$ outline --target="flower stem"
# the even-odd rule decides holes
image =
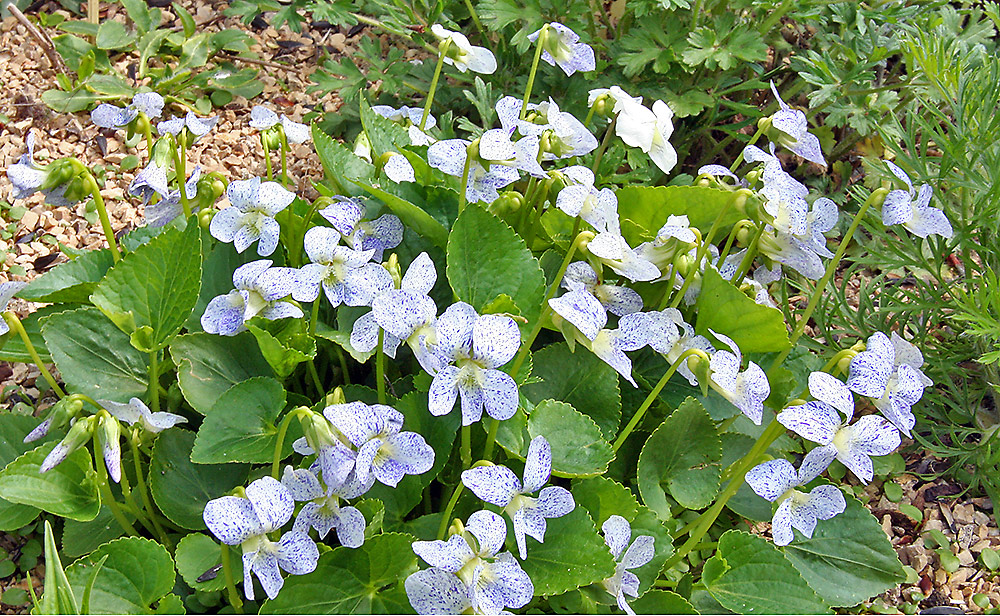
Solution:
[[[221,560],[229,601],[234,611],[238,614],[243,614],[243,604],[236,590],[230,558],[229,546],[225,544],[220,544],[221,550]]]
[[[341,377],[345,385],[350,385],[351,381],[345,356],[339,345],[335,345],[334,348],[342,373]]]
[[[637,410],[629,422],[612,445],[613,452],[617,452],[651,406],[667,383],[680,366],[691,356],[699,356],[708,361],[708,355],[703,351],[699,349],[688,349],[681,354],[669,367]]]
[[[39,369],[43,377],[59,398],[65,397],[65,393],[60,387],[51,373],[45,366],[37,352],[22,324],[16,314],[11,311],[5,311],[2,316],[4,320],[8,323],[9,327],[17,332],[32,360]]]
[[[292,420],[301,417],[304,413],[311,412],[308,408],[302,407],[297,407],[288,413],[283,419],[279,427],[278,434],[276,439],[274,457],[273,457],[271,474],[273,478],[279,479],[280,464],[282,457],[281,455],[285,438],[290,424]]]
[[[377,342],[376,361],[376,372],[378,399],[379,404],[386,405],[385,378],[385,355],[383,347],[384,331],[380,328]]]
[[[842,259],[853,236],[869,208],[877,202],[881,205],[889,191],[884,188],[879,188],[873,192],[863,204],[854,218],[852,223],[841,242],[836,253],[829,263],[823,276],[818,282],[808,305],[790,335],[788,347],[776,357],[768,371],[769,376],[785,360],[804,330],[817,306],[825,288],[833,277]]]
[[[460,183],[459,193],[458,214],[462,213],[467,203],[467,198],[468,182],[472,161],[472,154],[467,151],[466,154],[466,158]]]
[[[159,523],[155,514],[154,506],[149,495],[140,461],[140,453],[137,441],[138,439],[138,429],[134,429],[127,439],[131,448],[136,476],[136,487],[138,491],[145,510],[153,526],[156,533],[166,545],[170,545],[166,534],[163,528]]]
[[[263,149],[265,162],[267,181],[273,181],[273,174],[272,165],[270,157],[270,150],[266,140],[262,134],[261,141]]]
[[[519,116],[520,121],[525,118],[539,63],[542,51],[546,43],[548,35],[549,25],[545,24],[541,28],[536,44],[535,52],[530,70]]]
[[[740,152],[735,160],[730,167],[730,171],[733,172],[741,165],[744,159],[744,152],[746,147],[755,143],[763,134],[769,124],[759,124],[756,132]]]
[[[747,251],[742,260],[737,270],[732,277],[731,281],[734,285],[739,286],[748,272],[756,255],[759,242],[766,228],[766,224],[760,223],[755,233],[747,247]]]
[[[491,420],[487,436],[486,444],[483,451],[483,460],[491,460],[495,442],[499,427],[500,421],[492,417]]]
[[[282,182],[281,181],[282,187],[287,188],[288,183],[287,168],[287,154],[288,148],[287,139],[282,129],[281,136],[280,159],[281,166]]]
[[[604,154],[608,147],[616,126],[618,117],[616,115],[609,124],[605,134],[595,156],[591,169],[596,176],[599,166]]]
[[[138,117],[138,123],[143,132],[143,135],[147,145],[147,155],[150,161],[152,158],[153,148],[152,129],[150,121],[144,112],[139,112]]]
[[[94,200],[99,216],[103,232],[109,244],[114,263],[117,263],[121,258],[121,254],[118,248],[115,237],[114,232],[103,198],[100,193],[100,189],[95,179],[89,170],[84,172],[86,184]]]
[[[725,246],[720,254],[718,262],[722,264],[729,255],[737,236],[742,229],[753,225],[752,221],[745,219],[738,222],[733,228],[729,234]]]
[[[187,179],[186,168],[186,153],[187,147],[185,130],[182,130],[178,135],[178,141],[177,146],[174,150],[175,174],[178,183],[182,208],[185,219],[189,218],[192,212],[190,202],[184,186]]]
[[[464,488],[464,484],[460,481],[455,487],[445,509],[442,513],[442,518],[439,525],[438,536],[438,540],[443,540],[447,531],[452,513]]]
[[[451,39],[446,39],[439,44],[438,51],[438,59],[429,89],[420,123],[418,127],[419,131],[424,131],[428,119],[441,72],[448,49],[451,43]]]
[[[734,193],[733,197],[721,208],[708,233],[704,238],[698,249],[692,271],[688,272],[682,285],[669,306],[676,309],[690,285],[701,268],[701,264],[704,259],[710,245],[722,224],[722,222],[730,209],[739,197],[739,193]]]
[[[149,386],[150,410],[154,413],[159,412],[159,381],[158,358],[158,351],[150,351],[149,374]]]
[[[109,485],[107,471],[97,450],[97,445],[95,440],[94,445],[94,451],[95,469],[98,475],[98,486],[102,499],[102,503],[107,505],[116,521],[126,533],[132,536],[139,536],[139,534],[131,523],[125,517],[114,497]]]
[[[468,425],[463,425],[461,429],[461,437],[460,456],[463,466],[467,468],[471,467],[471,427]]]

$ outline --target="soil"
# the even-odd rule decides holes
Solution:
[[[893,479],[903,488],[902,503],[910,503],[923,513],[919,523],[907,516],[873,484],[864,491],[869,506],[897,550],[902,562],[915,570],[919,581],[885,593],[864,610],[890,611],[917,596],[921,610],[949,606],[972,614],[983,611],[971,601],[975,593],[987,594],[993,606],[1000,606],[998,575],[979,566],[976,559],[984,548],[1000,549],[1000,533],[991,501],[960,494],[962,488],[944,479],[923,480],[937,461],[916,453],[908,459],[907,472]],[[239,97],[214,113],[221,117],[218,126],[205,138],[198,141],[189,153],[189,165],[200,164],[205,171],[218,171],[232,180],[264,175],[263,153],[255,131],[247,125],[253,104],[265,104],[297,121],[309,110],[335,111],[340,104],[336,96],[309,93],[309,76],[328,53],[332,58],[351,53],[364,31],[324,27],[292,32],[286,27],[254,29],[222,15],[225,3],[182,1],[202,31],[241,27],[253,37],[265,92],[252,102]],[[72,155],[89,165],[104,164],[108,170],[102,194],[109,207],[113,226],[118,234],[143,224],[141,203],[124,195],[136,171],[118,172],[118,165],[128,153],[121,133],[92,126],[88,113],[56,114],[42,103],[41,93],[56,86],[57,70],[22,25],[10,17],[0,24],[0,120],[0,166],[11,166],[24,151],[24,141],[30,129],[36,132],[36,158],[41,162]],[[25,275],[7,275],[9,280],[27,280],[68,259],[59,249],[59,244],[74,248],[98,248],[105,244],[99,225],[87,223],[84,206],[56,207],[44,205],[40,194],[18,203],[28,209],[14,221],[5,208],[3,224],[12,234],[0,242],[7,255],[4,270],[23,268]],[[39,390],[39,371],[32,365],[0,363],[1,404],[8,409],[21,402],[43,409],[52,403],[49,392]],[[317,196],[310,181],[322,178],[322,170],[311,144],[293,145],[288,166],[298,194],[308,199]],[[937,551],[925,546],[924,533],[933,528],[945,534],[961,566],[951,574],[943,568]],[[0,590],[28,587],[23,575],[0,580]],[[14,553],[21,538],[0,533],[0,546]],[[125,20],[118,5],[106,5],[100,18]],[[10,307],[24,316],[37,306],[16,299]],[[25,613],[29,607],[0,605],[0,614]],[[44,564],[31,573],[38,593],[44,573]],[[166,25],[176,21],[168,8],[163,9]],[[2,187],[0,197],[10,202],[9,187]],[[167,109],[165,114],[183,115],[183,108]],[[146,159],[144,142],[137,153],[142,161]],[[127,61],[117,66],[125,75]],[[41,9],[53,11],[59,6],[52,4]]]

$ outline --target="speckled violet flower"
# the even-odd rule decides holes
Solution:
[[[516,411],[518,403],[518,389],[513,377],[498,369],[514,358],[520,347],[520,331],[511,317],[492,314],[479,316],[471,305],[459,301],[448,308],[435,323],[436,337],[429,346],[433,354],[432,362],[438,363],[431,372],[434,376],[429,392],[429,409],[432,415],[440,416],[451,412],[457,399],[461,399],[462,425],[470,425],[480,420],[484,409],[489,416],[498,420],[508,420]]]
[[[25,140],[26,152],[20,156],[17,162],[7,168],[7,175],[13,185],[12,200],[28,198],[36,192],[41,191],[45,196],[46,203],[57,206],[68,205],[72,202],[65,197],[67,184],[53,185],[50,176],[55,164],[40,166],[34,161],[35,132],[29,132]]]
[[[359,200],[346,197],[336,196],[333,203],[318,212],[325,219],[342,235],[346,243],[356,250],[374,250],[372,259],[378,263],[382,260],[384,251],[393,249],[402,243],[404,228],[398,217],[390,214],[386,214],[372,221],[364,221],[365,208]]]
[[[317,297],[321,286],[330,304],[336,307],[343,303],[349,306],[369,306],[375,295],[392,287],[392,278],[386,269],[379,264],[370,262],[375,250],[359,251],[339,245],[340,233],[333,228],[316,226],[306,232],[304,239],[305,251],[311,262],[301,268],[303,284],[311,285],[313,290],[303,296]]]
[[[17,293],[27,286],[26,282],[11,281],[0,283],[0,313],[6,312],[10,302]],[[6,321],[0,317],[0,335],[6,334],[10,329]]]
[[[922,184],[916,192],[909,177],[900,167],[889,161],[884,161],[892,173],[907,185],[907,190],[893,190],[885,198],[882,208],[882,221],[887,226],[901,224],[916,236],[924,238],[930,235],[939,235],[945,238],[951,238],[954,233],[949,220],[941,209],[928,207],[934,189],[928,184]]]
[[[169,120],[164,121],[157,123],[157,130],[159,134],[169,134],[176,137],[186,128],[194,138],[191,143],[195,142],[210,131],[218,122],[220,118],[217,116],[206,118],[200,118],[191,111],[183,118],[179,118],[173,117]]]
[[[406,128],[412,145],[417,146],[430,145],[435,140],[418,128],[423,115],[423,109],[415,107],[403,106],[397,109],[387,105],[374,105],[371,109],[378,114]],[[436,118],[429,113],[423,130],[430,130],[436,126]]]
[[[209,501],[205,507],[203,518],[209,530],[225,545],[241,545],[244,574],[244,592],[248,599],[254,600],[252,573],[257,576],[268,598],[275,599],[284,583],[280,570],[297,575],[309,573],[315,570],[319,555],[318,547],[306,533],[293,531],[286,533],[276,542],[269,539],[267,535],[287,523],[294,509],[294,502],[290,491],[274,478],[266,476],[251,483],[245,490],[246,498],[226,496]]]
[[[575,326],[587,339],[594,340],[607,321],[607,312],[622,316],[641,311],[643,303],[640,295],[633,290],[626,287],[599,283],[598,275],[587,262],[573,262],[567,269],[561,285],[570,292],[549,300],[549,306],[560,316]]]
[[[253,107],[251,111],[251,119],[249,124],[253,128],[260,130],[266,130],[280,123],[281,127],[286,139],[290,143],[304,143],[310,139],[310,130],[308,125],[295,122],[283,114],[279,117],[277,113],[265,107],[257,105]]]
[[[777,421],[806,439],[821,444],[805,455],[802,466],[812,469],[824,469],[835,459],[839,460],[865,484],[873,479],[873,467],[870,456],[888,455],[900,445],[900,436],[898,430],[884,418],[874,415],[863,416],[850,426],[841,421],[838,411],[823,401],[812,401],[800,406],[790,407],[778,414]]]
[[[436,305],[428,296],[436,281],[437,277],[434,265],[427,253],[421,253],[410,265],[401,280],[399,289],[390,289],[377,293],[372,302],[373,310],[360,316],[354,323],[350,339],[351,348],[366,354],[377,346],[380,324],[378,319],[394,322],[393,331],[408,332],[407,338],[418,332],[417,337],[413,342],[417,352],[422,353],[425,348],[420,346],[419,336],[430,332],[424,329],[433,323],[436,312]],[[386,329],[383,336],[383,350],[389,356],[394,358],[397,349],[403,340]],[[411,306],[420,314],[412,313],[405,323],[395,323],[399,320],[394,316],[393,311],[400,306]],[[382,306],[377,317],[374,308],[376,303]],[[384,301],[378,299],[384,295],[388,295]],[[419,353],[418,360],[423,356]]]
[[[635,351],[649,343],[652,329],[648,326],[646,313],[637,312],[622,317],[619,321],[619,327],[614,330],[602,329],[592,341],[583,341],[597,357],[612,367],[635,387],[638,387],[632,376],[632,362],[625,354],[626,351]]]
[[[636,575],[628,570],[638,568],[648,563],[655,555],[654,537],[647,535],[640,535],[630,544],[632,530],[629,522],[623,516],[611,515],[602,526],[605,542],[617,562],[615,574],[601,583],[605,589],[616,598],[619,608],[632,616],[636,614],[627,603],[626,596],[638,597],[640,581]]]
[[[537,161],[540,139],[536,136],[523,137],[516,142],[511,141],[509,132],[503,129],[491,129],[484,132],[478,141],[478,154],[470,163],[466,189],[467,200],[471,203],[479,201],[491,203],[499,197],[498,190],[520,179],[519,170],[523,170],[538,178],[548,177]],[[436,142],[427,148],[428,164],[449,175],[462,178],[471,142],[461,139],[450,139]]]
[[[544,542],[547,518],[561,517],[571,512],[576,505],[571,493],[564,488],[556,486],[543,487],[551,476],[551,448],[544,436],[536,436],[530,443],[525,463],[523,484],[511,470],[504,466],[480,466],[464,471],[461,476],[463,484],[483,501],[504,508],[504,512],[511,520],[521,559],[527,559],[526,536],[531,536],[540,543]],[[537,498],[527,496],[541,489]]]
[[[70,454],[83,447],[92,439],[99,419],[95,416],[86,416],[78,419],[72,424],[65,437],[51,449],[39,468],[39,474],[48,472],[63,462]]]
[[[507,535],[506,524],[501,516],[483,509],[470,516],[462,534],[453,535],[446,541],[417,541],[411,544],[415,553],[434,568],[457,577],[469,593],[469,602],[475,613],[497,615],[505,608],[521,608],[530,601],[534,593],[534,587],[529,577],[509,552],[501,552]],[[413,607],[436,605],[444,606],[461,603],[460,589],[453,583],[447,583],[441,574],[425,574],[416,580],[423,583],[405,584]],[[445,601],[436,593],[446,591],[450,601]]]
[[[797,471],[791,463],[783,459],[775,459],[760,464],[746,473],[745,480],[755,493],[771,502],[777,502],[778,506],[772,518],[772,534],[775,544],[781,546],[790,544],[794,538],[793,528],[799,530],[806,538],[811,538],[818,520],[829,520],[846,509],[846,500],[840,489],[832,485],[817,486],[808,493],[799,492],[796,487],[806,484],[815,477],[814,471],[822,472],[823,468],[809,469],[804,465]]]
[[[651,281],[660,277],[661,273],[656,265],[642,258],[635,249],[631,248],[625,238],[615,233],[598,233],[587,245],[587,250],[596,258],[619,274],[634,282]]]
[[[673,365],[685,351],[692,349],[702,350],[710,356],[717,351],[706,337],[696,334],[693,326],[685,322],[679,310],[675,308],[669,308],[659,312],[651,312],[645,313],[649,326],[649,346],[655,351],[664,356],[669,365]],[[699,384],[696,376],[688,365],[686,360],[679,365],[677,370],[693,387]]]
[[[852,390],[871,399],[874,405],[881,413],[887,419],[903,433],[909,436],[915,424],[915,417],[912,412],[911,407],[922,398],[926,378],[920,371],[909,364],[896,360],[896,346],[903,347],[880,332],[876,332],[868,339],[867,350],[852,358],[847,386]],[[903,349],[907,354],[911,353],[910,349]]]
[[[523,101],[511,96],[500,98],[495,107],[503,129],[512,134],[515,129],[525,136],[545,136],[546,147],[542,153],[542,160],[553,160],[585,155],[598,147],[598,140],[573,114],[561,111],[555,101],[551,99],[538,104],[529,103],[525,119],[519,119]]]
[[[363,515],[357,508],[347,505],[341,505],[341,501],[356,497],[357,487],[363,484],[358,481],[339,486],[323,486],[315,472],[310,469],[294,469],[290,466],[286,466],[282,479],[282,483],[295,501],[307,501],[297,516],[292,531],[307,534],[311,528],[316,529],[320,540],[325,539],[330,530],[336,530],[337,538],[341,545],[351,548],[363,546],[366,521]]]
[[[154,195],[158,194],[163,198],[169,197],[169,189],[166,172],[163,168],[159,167],[155,162],[150,162],[146,167],[137,174],[131,183],[128,189],[128,194],[142,199],[144,206],[147,206]]]
[[[247,321],[256,316],[271,320],[286,318],[303,318],[303,313],[299,307],[289,301],[280,301],[290,296],[300,301],[306,301],[301,294],[311,292],[307,284],[303,286],[300,271],[282,267],[271,268],[271,260],[258,260],[241,266],[234,271],[233,278],[235,289],[228,294],[215,297],[210,301],[201,318],[202,329],[208,333],[231,336],[245,330]]]
[[[486,74],[493,74],[497,68],[497,62],[495,56],[486,48],[472,45],[464,34],[448,30],[439,24],[433,24],[430,31],[442,41],[448,40],[450,43],[444,58],[445,63],[453,66],[463,73],[470,70],[477,73]]]
[[[731,350],[718,350],[710,356],[710,386],[735,406],[757,425],[761,424],[763,413],[763,402],[770,394],[770,385],[764,372],[755,362],[749,362],[746,370],[740,372],[742,359],[740,351],[735,341],[719,333],[708,330]]]
[[[677,163],[677,153],[669,141],[673,131],[673,112],[665,102],[658,100],[654,102],[651,110],[629,97],[618,100],[615,108],[619,113],[615,129],[617,134],[627,145],[639,148],[650,156],[654,163],[665,173],[669,173]]]
[[[855,409],[855,403],[849,387],[837,378],[824,372],[817,371],[810,374],[808,378],[808,391],[814,398],[831,406],[843,414],[849,423],[853,417]]]
[[[691,228],[687,215],[676,216],[670,214],[665,224],[661,227],[653,241],[640,244],[635,250],[636,254],[642,259],[654,264],[657,268],[667,276],[675,258],[680,254],[688,252],[697,245],[698,237]]]
[[[816,136],[808,132],[808,123],[805,113],[800,110],[794,110],[784,102],[772,81],[770,87],[781,109],[771,116],[772,126],[785,136],[777,141],[792,152],[810,161],[826,168],[827,164],[823,156],[819,140]]]
[[[580,37],[568,27],[560,23],[550,22],[547,27],[541,58],[554,67],[558,65],[568,77],[578,71],[586,72],[596,69],[596,61],[594,51],[589,45],[579,42]],[[543,29],[528,35],[528,41],[535,42],[539,37]]]
[[[406,156],[396,152],[387,152],[385,161],[382,170],[389,179],[396,183],[409,182],[416,182],[415,171]]]
[[[468,613],[472,608],[472,590],[454,573],[434,567],[414,572],[404,581],[404,587],[411,605],[418,615],[459,615]]]
[[[183,213],[180,190],[170,191],[166,197],[154,204],[147,204],[144,209],[144,215],[147,225],[153,227],[161,227],[167,225]],[[191,173],[183,188],[189,201],[196,199],[198,192],[198,182],[201,176],[201,166],[196,166]],[[191,203],[193,212],[200,208],[197,203]]]
[[[598,233],[620,234],[620,227],[618,211],[618,201],[614,191],[608,188],[597,189],[594,185],[595,177],[591,169],[576,165],[558,170],[570,182],[558,193],[555,206],[571,217],[579,216],[593,226]]]
[[[924,374],[921,369],[924,364],[924,360],[921,352],[917,347],[910,343],[893,331],[890,334],[890,339],[894,349],[894,364],[898,370],[901,365],[906,365],[913,369],[917,374],[919,381],[926,387],[932,385],[933,381]]]
[[[773,219],[772,224],[777,230],[798,236],[804,235],[807,231],[808,215],[810,207],[805,198],[808,194],[808,188],[783,170],[780,161],[774,153],[774,146],[772,142],[769,154],[754,145],[748,145],[744,150],[745,160],[749,163],[764,163],[760,178],[763,185],[758,192],[764,199],[764,209]]]
[[[324,415],[357,449],[354,471],[362,483],[367,482],[370,474],[385,485],[395,487],[404,476],[426,473],[433,466],[435,453],[422,436],[414,432],[400,432],[404,419],[402,414],[389,406],[381,405],[367,405],[360,401],[325,407]]]
[[[275,215],[286,208],[295,199],[295,195],[276,182],[267,181],[262,182],[260,178],[253,178],[249,180],[230,182],[226,192],[232,207],[221,210],[213,217],[210,226],[211,235],[222,242],[233,242],[237,252],[243,253],[254,241],[259,241],[257,251],[260,256],[267,256],[273,253],[279,241],[280,225],[275,219]]]
[[[167,412],[158,412],[154,413],[138,398],[132,397],[127,404],[106,400],[96,400],[99,404],[113,416],[130,425],[138,425],[148,432],[153,433],[158,433],[181,423],[186,423],[187,419],[182,416]]]
[[[132,103],[124,108],[105,103],[101,104],[91,112],[91,121],[100,128],[121,128],[130,124],[142,111],[150,120],[161,116],[165,102],[162,96],[154,92],[137,93],[133,98]]]

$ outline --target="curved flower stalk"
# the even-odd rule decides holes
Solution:
[[[277,113],[265,107],[257,105],[252,108],[251,112],[250,127],[264,131],[280,125],[280,129],[288,142],[297,144],[306,142],[311,138],[309,126],[302,123],[295,122],[283,114],[279,117]]]
[[[710,356],[717,351],[708,338],[696,334],[693,326],[685,322],[679,310],[675,308],[668,308],[660,312],[650,312],[646,313],[650,329],[649,346],[655,351],[664,356],[669,365],[675,364],[686,351],[694,349],[703,351]],[[699,381],[686,361],[678,365],[677,371],[693,386],[699,386]]]
[[[412,606],[420,614],[445,613],[464,605],[478,613],[492,615],[501,614],[504,608],[521,608],[533,598],[534,587],[529,577],[509,552],[501,552],[507,536],[506,524],[501,516],[489,511],[483,510],[472,514],[463,530],[444,541],[417,541],[412,544],[413,551],[433,568],[412,574],[405,582],[405,587]]]
[[[205,332],[227,336],[233,336],[245,330],[247,321],[256,316],[271,320],[286,318],[303,318],[303,313],[297,305],[284,300],[290,296],[300,301],[305,301],[311,287],[303,283],[301,274],[298,270],[282,267],[271,267],[272,260],[258,260],[237,268],[233,274],[234,290],[227,294],[218,296],[211,300],[201,318],[201,325]]]
[[[461,72],[471,71],[483,74],[493,74],[497,68],[496,57],[486,48],[472,45],[467,38],[461,33],[448,30],[439,24],[434,24],[431,28],[432,34],[442,41],[450,41],[446,52],[443,58],[444,62],[455,67]]]
[[[540,178],[547,177],[537,161],[540,146],[538,136],[523,137],[516,142],[511,141],[509,132],[501,128],[488,130],[475,142],[459,139],[450,139],[436,142],[427,148],[428,164],[449,175],[461,178],[467,174],[466,197],[469,203],[482,201],[488,204],[499,198],[498,190],[518,180],[522,170]]]
[[[761,425],[763,413],[763,403],[770,394],[770,385],[764,372],[755,362],[748,362],[747,368],[741,372],[742,358],[739,348],[733,340],[719,333],[708,330],[731,350],[718,350],[711,354],[709,367],[710,375],[709,385],[743,413],[756,425]]]
[[[564,168],[554,172],[568,180],[567,185],[558,192],[555,206],[571,217],[578,216],[591,225],[599,234],[608,233],[615,235],[620,235],[620,225],[618,211],[618,201],[614,191],[609,188],[598,189],[594,186],[595,178],[594,173],[588,168],[577,165]]]
[[[354,322],[349,344],[356,350],[363,353],[371,352],[377,346],[380,326],[384,329],[383,350],[388,356],[394,358],[398,347],[405,340],[411,342],[418,359],[427,355],[426,346],[420,345],[420,335],[425,337],[433,332],[432,325],[436,315],[436,305],[428,295],[436,282],[437,276],[434,265],[427,253],[421,253],[410,265],[400,282],[399,289],[390,289],[376,293],[372,301],[373,310],[362,315]],[[392,323],[392,330],[383,327],[380,320]],[[393,331],[407,334],[404,338],[397,337]],[[404,311],[398,318],[394,315],[397,309]],[[374,308],[377,302],[380,308],[377,316]]]
[[[821,485],[814,488],[807,494],[794,489],[811,481],[823,468],[807,468],[804,463],[798,472],[791,463],[783,459],[775,459],[763,463],[746,472],[745,481],[759,496],[778,505],[772,519],[772,534],[775,544],[781,546],[790,544],[794,538],[793,528],[798,529],[806,538],[811,538],[818,520],[828,520],[843,512],[846,507],[846,500],[840,489],[832,485]]]
[[[523,483],[511,470],[504,466],[480,466],[464,471],[461,476],[463,484],[483,501],[504,508],[504,512],[511,520],[521,560],[527,558],[526,536],[531,536],[540,543],[544,542],[547,518],[561,517],[571,512],[576,505],[571,493],[564,488],[556,486],[543,487],[551,475],[551,448],[544,436],[537,436],[531,441],[525,463]],[[540,490],[537,498],[527,496]]]
[[[391,214],[386,214],[372,221],[364,221],[365,207],[358,199],[336,196],[332,204],[317,212],[338,231],[350,247],[359,251],[373,250],[372,260],[381,262],[385,251],[395,248],[402,242],[404,228],[399,218]]]
[[[169,120],[162,121],[157,124],[157,130],[160,135],[169,134],[177,138],[186,127],[188,132],[193,138],[186,144],[189,146],[206,134],[217,124],[220,118],[217,116],[206,118],[200,118],[191,111],[183,118],[173,117]]]
[[[576,71],[587,72],[596,69],[596,59],[593,49],[588,45],[580,42],[580,37],[568,27],[558,22],[550,22],[545,27],[528,35],[528,40],[535,43],[545,29],[545,36],[542,43],[541,58],[552,66],[559,66],[567,76],[572,76]]]
[[[262,182],[260,178],[253,178],[249,180],[231,182],[225,191],[232,206],[218,212],[212,219],[209,230],[214,238],[227,243],[232,242],[237,251],[243,253],[253,242],[258,241],[257,253],[261,256],[270,256],[277,247],[280,233],[280,226],[274,217],[291,204],[296,195],[282,187],[279,183],[268,181]]]
[[[897,336],[894,341],[880,332],[876,332],[867,341],[866,351],[858,354],[851,361],[847,388],[871,399],[876,408],[900,431],[909,436],[916,420],[911,408],[922,396],[927,378],[919,369],[903,361],[897,361],[896,352],[897,345],[904,352],[904,356],[911,362],[922,361],[917,350],[917,357],[912,354],[913,347]]]
[[[155,92],[143,92],[134,95],[131,103],[123,108],[103,102],[91,112],[91,121],[97,126],[103,128],[123,128],[130,124],[142,113],[149,119],[155,119],[161,116],[165,102],[162,96]]]
[[[573,262],[568,267],[560,285],[569,292],[549,300],[549,305],[555,313],[573,325],[590,340],[594,340],[607,322],[607,311],[620,317],[641,311],[643,304],[641,296],[635,291],[627,287],[600,283],[597,274],[587,262]]]
[[[814,135],[808,132],[808,122],[805,114],[802,110],[793,109],[783,101],[772,80],[770,87],[781,109],[770,117],[771,125],[781,133],[777,141],[792,152],[810,161],[825,167],[827,165],[821,149],[819,139]]]
[[[10,302],[16,294],[26,287],[28,283],[16,281],[0,282],[0,313],[6,312]],[[0,318],[0,335],[6,334],[10,331],[10,327],[4,318]]]
[[[939,235],[945,238],[951,238],[954,234],[951,224],[942,210],[928,206],[934,189],[928,184],[922,184],[916,192],[909,177],[900,167],[889,161],[884,161],[892,173],[907,185],[907,190],[892,190],[885,198],[882,208],[882,221],[887,226],[901,224],[916,236],[923,238],[933,235]]]
[[[327,227],[312,227],[304,236],[304,248],[311,262],[301,268],[303,284],[311,286],[311,291],[302,293],[304,297],[311,296],[315,301],[321,287],[330,304],[335,307],[343,303],[349,306],[370,306],[375,295],[392,287],[392,278],[386,269],[379,264],[370,262],[376,249],[360,251],[339,245],[341,235],[337,230]]]
[[[513,377],[498,369],[514,358],[520,347],[520,331],[511,317],[493,314],[478,315],[472,306],[462,301],[451,305],[436,321],[434,339],[427,345],[433,354],[428,363],[436,364],[430,372],[434,375],[429,392],[429,409],[432,415],[440,416],[451,412],[457,399],[461,400],[463,426],[470,425],[480,420],[484,409],[489,416],[497,420],[507,420],[516,412],[518,404],[518,389]]]
[[[528,104],[525,120],[519,119],[523,102],[511,95],[499,99],[495,107],[503,129],[512,134],[515,129],[523,136],[538,136],[543,138],[545,146],[541,148],[542,160],[553,160],[585,155],[598,147],[598,140],[576,117],[567,112],[560,111],[557,103],[553,99],[537,104]]]
[[[350,548],[360,547],[364,542],[364,535],[367,523],[362,513],[355,507],[348,505],[341,505],[341,501],[361,496],[364,485],[358,480],[348,481],[341,485],[323,485],[314,469],[294,469],[290,466],[286,466],[281,482],[295,501],[305,501],[294,522],[293,532],[308,534],[310,529],[316,529],[319,539],[325,539],[331,530],[335,530],[340,544]]]
[[[357,449],[354,471],[360,484],[364,485],[373,479],[394,488],[404,476],[426,473],[434,464],[434,451],[420,434],[400,431],[405,417],[398,411],[386,405],[367,405],[360,401],[325,407],[324,415]]]
[[[199,196],[198,183],[202,174],[200,166],[196,166],[181,189],[171,191],[155,204],[147,204],[144,209],[144,215],[147,225],[153,227],[161,227],[167,225],[183,213],[180,190],[184,191],[185,195],[195,211],[200,210],[200,204],[192,202]]]
[[[279,529],[289,521],[294,509],[293,497],[287,488],[274,478],[266,476],[249,484],[245,491],[246,497],[226,496],[208,501],[203,515],[207,528],[225,545],[241,545],[244,574],[244,592],[249,600],[255,598],[251,573],[257,576],[268,598],[275,599],[283,585],[282,570],[295,575],[302,575],[314,571],[319,557],[319,549],[307,533],[294,531],[283,534],[278,541],[272,541],[267,534]]]
[[[629,522],[623,516],[611,515],[602,526],[605,542],[617,562],[615,574],[601,583],[605,589],[616,598],[618,607],[630,615],[635,616],[635,612],[627,602],[626,595],[638,598],[640,581],[636,575],[630,571],[646,564],[655,556],[655,538],[648,535],[640,535],[630,544],[632,530]]]
[[[891,423],[876,415],[863,416],[851,425],[841,421],[837,410],[825,402],[812,400],[804,405],[790,407],[778,414],[777,419],[779,423],[803,437],[820,445],[806,454],[801,466],[811,469],[825,469],[835,458],[852,471],[858,479],[866,484],[873,479],[873,466],[870,456],[888,455],[900,445],[899,432]]]

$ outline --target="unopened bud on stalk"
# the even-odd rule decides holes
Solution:
[[[98,416],[98,428],[95,434],[95,443],[100,447],[108,475],[114,482],[119,483],[121,478],[121,458],[120,439],[121,427],[117,419],[103,410]]]
[[[45,473],[64,461],[70,454],[84,446],[92,438],[96,425],[97,420],[96,416],[88,416],[75,422],[65,437],[52,449],[39,468],[39,473]]]
[[[280,131],[280,123],[272,127],[264,130],[260,134],[261,142],[270,150],[278,151],[282,146],[282,137]]]
[[[448,530],[448,535],[463,535],[465,532],[465,528],[463,522],[459,518],[455,518],[453,522],[450,526]]]
[[[51,430],[60,428],[69,423],[83,408],[83,401],[75,396],[68,396],[61,399],[48,409],[47,413],[43,421],[24,438],[23,443],[29,443],[38,440],[46,436]]]
[[[215,210],[210,208],[203,208],[198,213],[198,223],[201,228],[206,230],[210,229],[211,222],[215,214]]]
[[[329,406],[346,403],[346,398],[343,391],[342,387],[337,387],[333,392],[329,393],[326,397],[326,405]]]
[[[853,359],[858,353],[852,350],[851,351],[844,353],[838,362],[837,367],[840,372],[844,374],[849,373],[850,365]]]
[[[397,254],[395,253],[391,253],[387,261],[382,266],[387,270],[392,278],[394,284],[394,288],[399,289],[401,286],[402,273],[400,267]]]

